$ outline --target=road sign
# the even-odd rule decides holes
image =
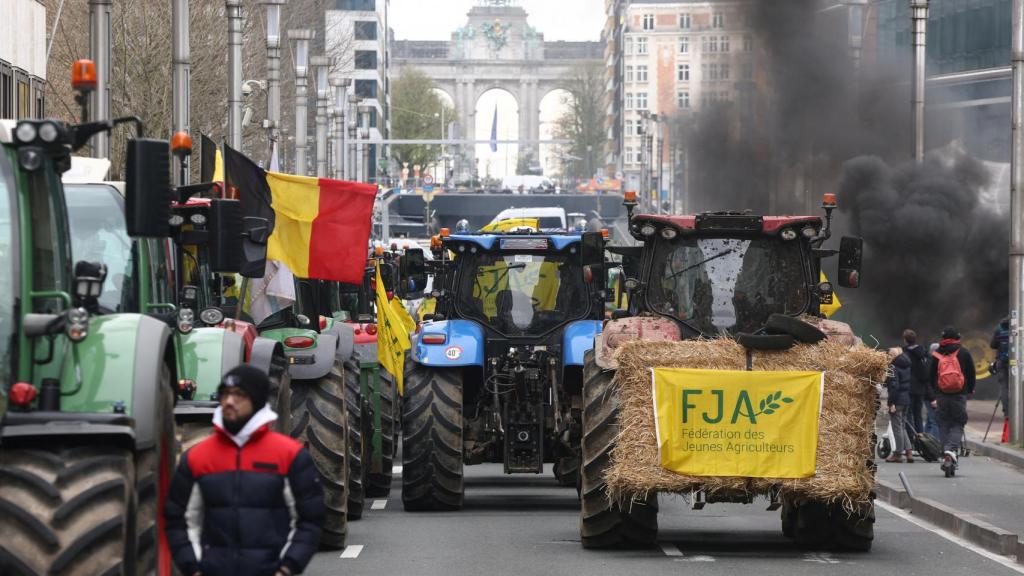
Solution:
[[[426,184],[422,187],[425,193],[432,193],[434,188],[432,184]]]
[[[423,181],[424,185],[429,185],[433,184],[434,180],[433,176],[432,176],[428,174],[423,176]]]

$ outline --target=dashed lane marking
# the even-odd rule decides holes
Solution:
[[[403,466],[401,465],[397,465],[393,466],[392,471],[393,476],[396,475],[401,475],[403,470]]]
[[[875,506],[930,532],[936,534],[961,547],[974,552],[1020,574],[1024,574],[1024,568],[1011,559],[983,549],[963,539],[915,517],[903,510],[880,500],[875,500]]]
[[[659,546],[666,556],[675,557],[682,557],[683,554],[674,544],[662,542]]]
[[[818,552],[805,553],[803,561],[807,562],[811,562],[823,564],[838,564],[841,562],[833,558],[830,553]]]
[[[371,508],[373,510],[384,510],[386,507],[388,501],[385,499],[378,499],[373,501]]]
[[[341,559],[353,559],[358,558],[364,547],[364,545],[348,545],[340,556]]]

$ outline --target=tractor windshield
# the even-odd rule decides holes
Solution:
[[[16,216],[13,199],[15,193],[12,170],[8,156],[4,151],[0,151],[0,385],[14,381],[11,372],[13,361],[12,357],[15,326],[14,305],[19,288],[15,280],[15,268],[17,244],[14,236]]]
[[[684,238],[671,241],[660,241],[655,251],[648,292],[648,303],[654,311],[677,318],[702,333],[710,336],[725,331],[731,333],[752,332],[761,328],[772,313],[794,315],[805,311],[808,303],[807,278],[804,255],[798,242],[786,242],[776,238],[739,239],[735,238]]]
[[[132,242],[127,233],[122,197],[114,187],[103,184],[75,185],[68,184],[64,186],[70,228],[73,261],[103,262],[107,267],[107,275],[99,301],[100,308],[113,312],[129,311],[130,307],[123,297],[124,288],[132,285]]]
[[[578,259],[557,254],[544,253],[534,254],[499,252],[486,252],[475,255],[459,254],[460,271],[457,304],[458,309],[464,317],[476,319],[507,336],[541,335],[568,321],[584,317],[588,312],[587,307],[580,304],[588,302],[587,289]]]

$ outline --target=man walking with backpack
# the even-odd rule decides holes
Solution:
[[[958,466],[958,455],[967,419],[967,395],[974,393],[975,383],[975,370],[973,360],[969,352],[961,346],[961,336],[954,326],[947,326],[943,331],[939,347],[933,354],[934,360],[931,364],[930,373],[930,382],[935,399],[932,404],[937,408],[937,417],[940,429],[940,440],[943,446],[944,455],[941,467],[947,477],[953,476]]]

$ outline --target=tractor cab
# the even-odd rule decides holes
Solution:
[[[633,251],[629,271],[623,266],[626,289],[629,293],[630,316],[645,315],[671,319],[679,328],[683,337],[714,337],[721,335],[753,334],[763,329],[772,314],[821,317],[821,306],[830,303],[834,295],[832,283],[823,280],[822,259],[839,254],[840,258],[839,285],[845,287],[856,287],[859,283],[861,242],[856,238],[843,238],[839,251],[823,249],[822,245],[831,235],[830,224],[835,202],[834,195],[828,195],[823,206],[827,216],[764,216],[733,212],[707,213],[681,216],[637,215],[630,219],[630,233],[643,244],[639,252]]]

